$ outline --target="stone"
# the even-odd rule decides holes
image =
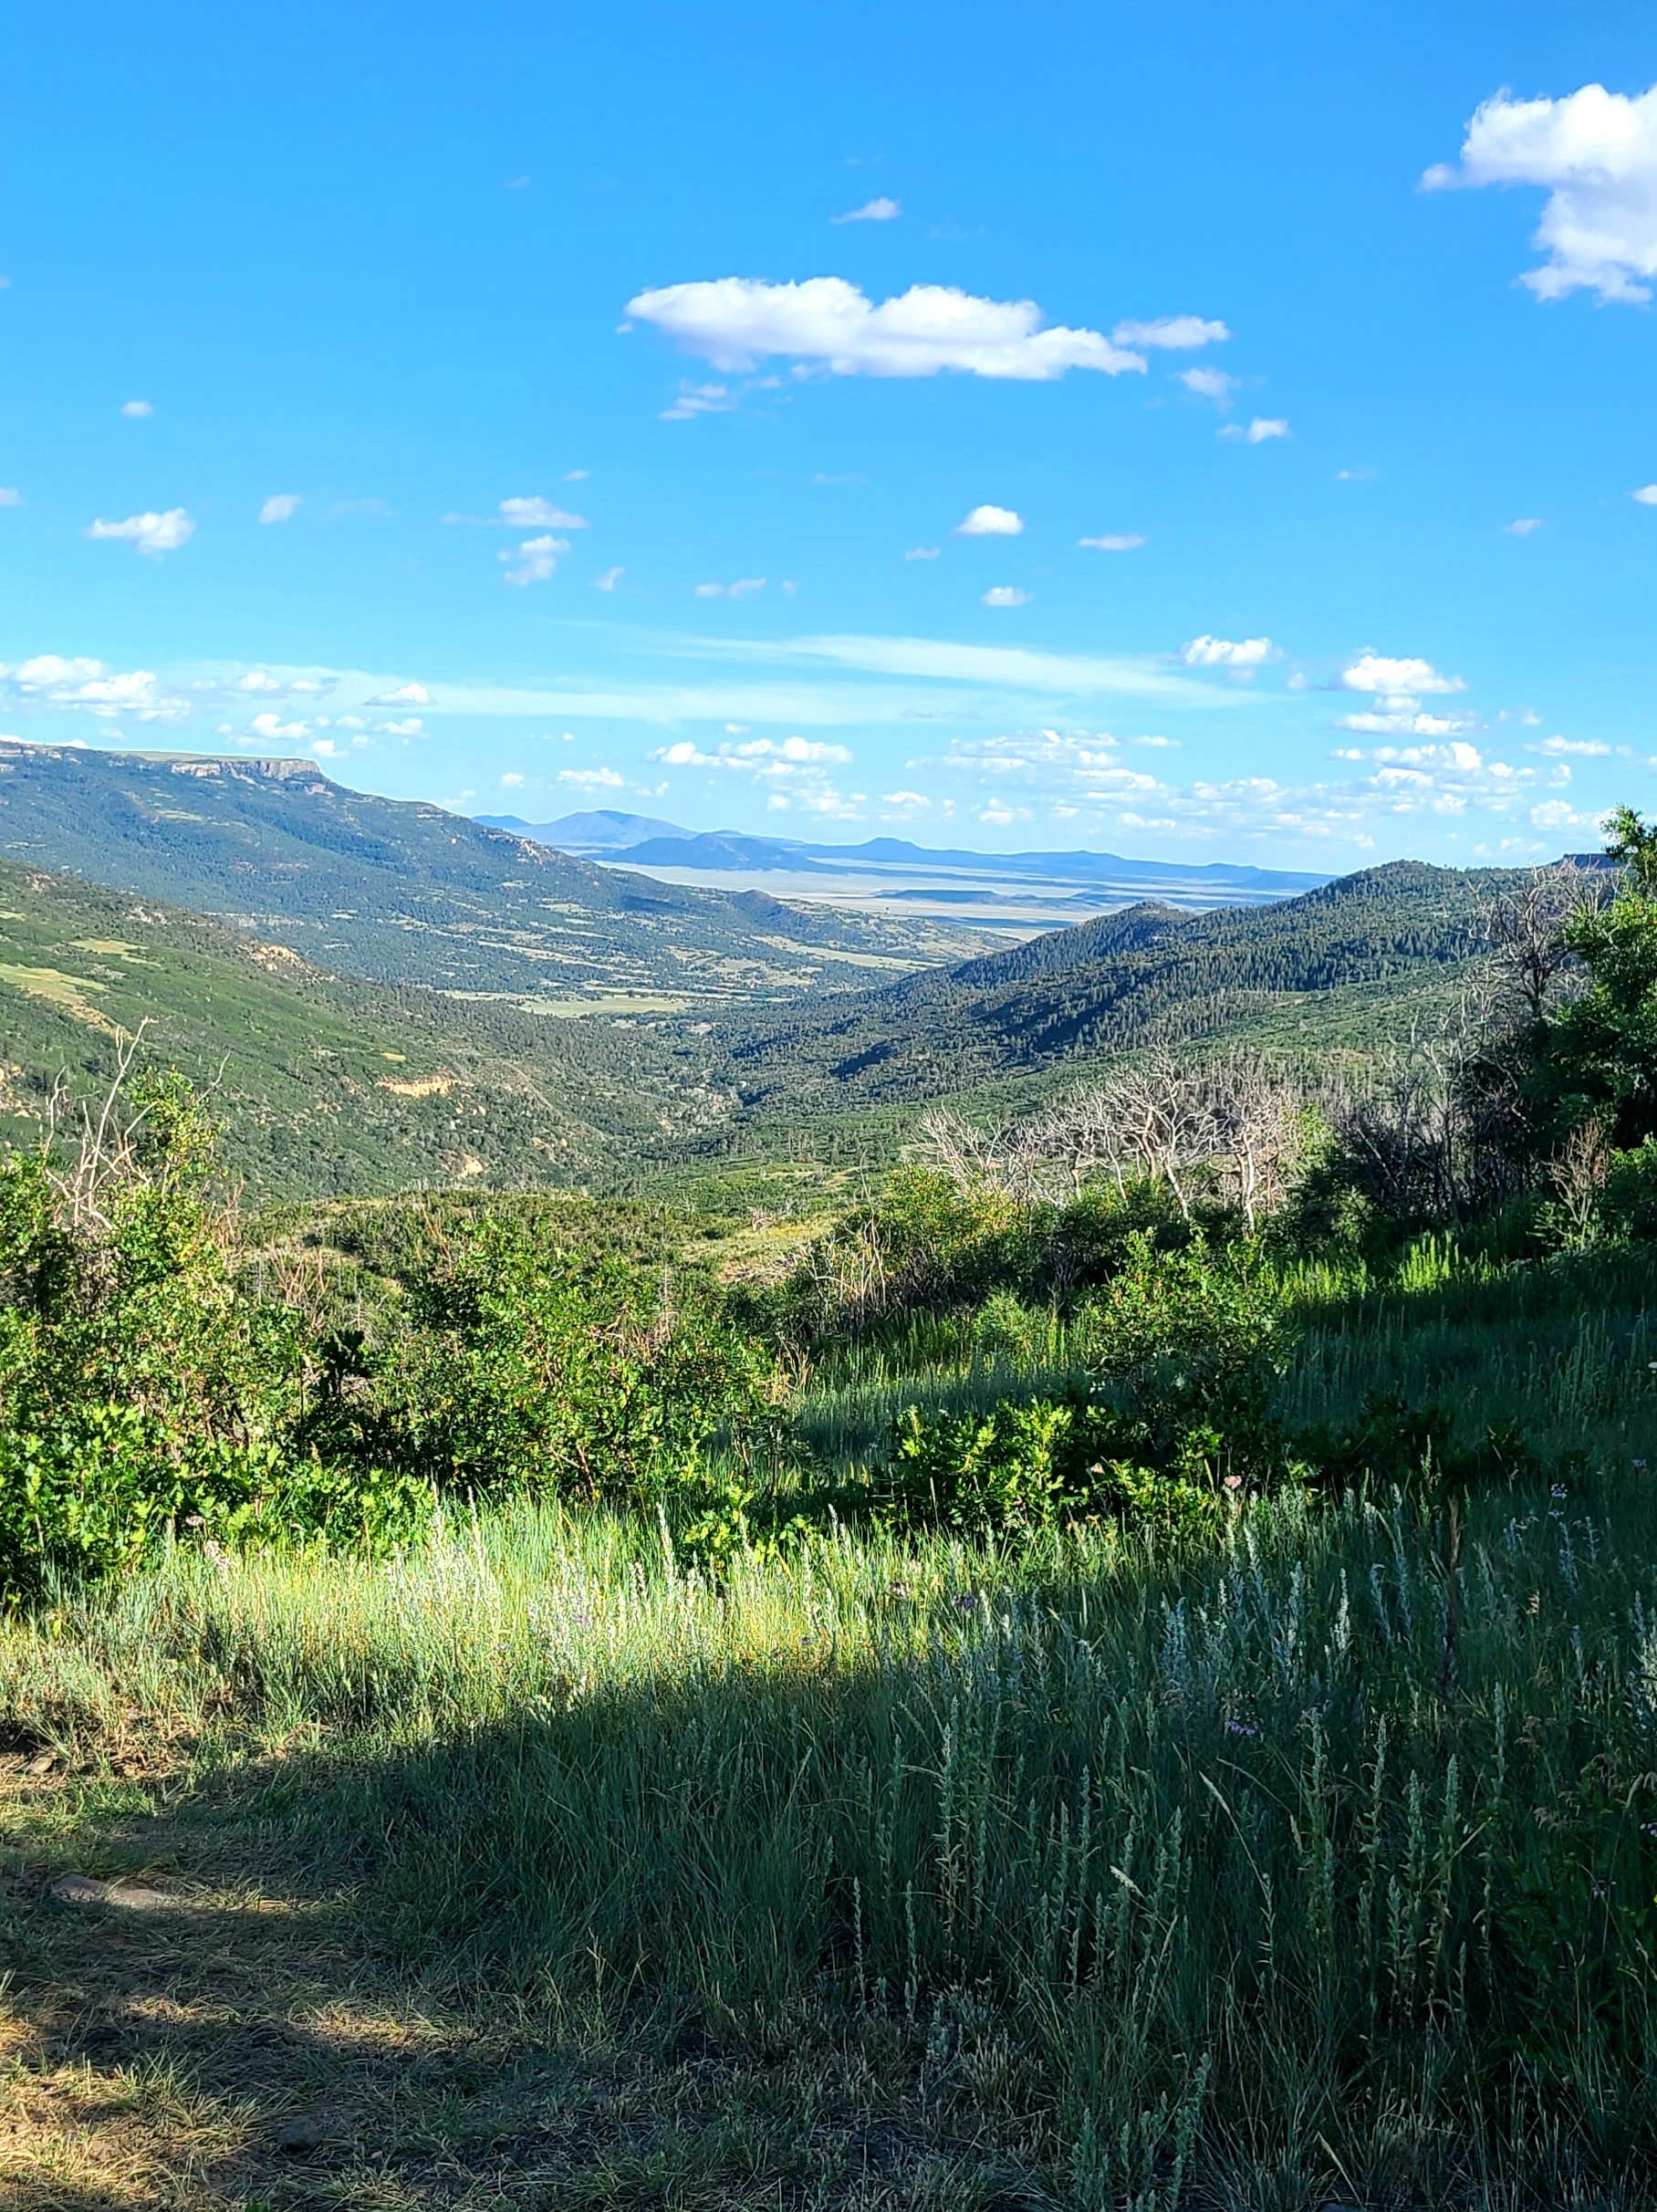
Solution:
[[[78,1873],[58,1876],[50,1885],[50,1894],[60,1902],[74,1905],[99,1905],[129,1911],[151,1911],[177,1909],[187,1902],[177,1894],[136,1883],[100,1880]]]

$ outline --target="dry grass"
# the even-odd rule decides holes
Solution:
[[[109,1769],[33,1779],[16,1758],[0,1785],[0,1912],[8,1970],[0,1982],[0,2203],[10,2212],[276,2212],[276,2207],[336,2207],[385,2212],[650,2206],[835,2212],[935,2212],[966,2202],[1021,2205],[1019,2145],[982,2144],[971,2098],[916,2094],[926,2053],[900,2021],[785,2022],[740,2055],[682,2028],[666,2041],[619,2035],[602,2015],[480,1991],[474,2002],[438,1999],[374,1951],[339,1869],[307,1894],[266,1894],[254,1877],[267,1835],[257,1810],[267,1773],[175,1803],[185,1769],[163,1765],[139,1785],[113,1783]],[[69,1865],[150,1877],[177,1900],[164,1914],[66,1905],[52,1894],[53,1879]]]

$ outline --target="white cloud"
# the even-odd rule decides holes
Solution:
[[[1126,552],[1141,548],[1147,541],[1143,535],[1136,532],[1080,537],[1078,542],[1079,548],[1107,552]]]
[[[955,528],[954,535],[964,537],[998,536],[1013,537],[1022,534],[1026,526],[1021,516],[1014,510],[995,505],[985,504],[974,507]]]
[[[284,721],[275,710],[266,710],[255,715],[248,725],[248,736],[259,743],[309,743],[312,737],[312,725],[302,720]]]
[[[425,736],[424,723],[418,715],[404,718],[382,721],[373,725],[377,734],[401,739],[417,738]],[[340,717],[341,725],[349,723],[350,717]]]
[[[1378,473],[1373,467],[1360,465],[1354,467],[1343,467],[1336,472],[1336,481],[1346,483],[1362,483],[1375,481]]]
[[[1478,729],[1477,718],[1470,715],[1435,715],[1412,707],[1394,707],[1387,710],[1360,712],[1335,717],[1332,726],[1358,734],[1377,736],[1403,735],[1433,739],[1445,738]]]
[[[1652,297],[1652,279],[1657,276],[1657,86],[1636,97],[1616,94],[1593,82],[1561,99],[1515,99],[1504,90],[1479,105],[1468,126],[1458,165],[1436,164],[1421,180],[1425,190],[1491,185],[1529,185],[1548,193],[1532,244],[1544,255],[1542,265],[1525,273],[1521,280],[1541,299],[1558,299],[1578,289],[1590,289],[1603,301],[1645,302]]]
[[[1647,506],[1657,506],[1657,483],[1652,483],[1634,490],[1631,496],[1636,503]]]
[[[1199,366],[1180,372],[1179,382],[1194,394],[1221,405],[1228,405],[1238,382],[1237,379],[1221,370]]]
[[[269,496],[263,503],[258,513],[258,522],[266,525],[282,523],[289,520],[303,503],[301,495],[281,494]]]
[[[568,549],[568,541],[547,534],[521,541],[516,552],[503,551],[498,558],[509,565],[502,580],[509,586],[525,587],[549,579],[555,572],[558,557]]]
[[[184,508],[181,507],[162,512],[147,512],[118,521],[95,520],[83,534],[93,540],[112,540],[130,543],[143,556],[157,557],[183,546],[193,533],[196,525]]]
[[[735,276],[642,291],[628,303],[627,314],[654,326],[723,371],[746,371],[766,358],[787,358],[840,376],[912,377],[955,371],[999,380],[1053,381],[1075,368],[1111,374],[1145,370],[1144,358],[1089,329],[1044,326],[1034,301],[998,302],[947,287],[921,285],[878,304],[845,279],[827,276],[781,284]]]
[[[820,780],[819,772],[826,767],[849,765],[854,757],[849,748],[837,743],[807,739],[797,735],[782,740],[761,738],[724,745],[710,752],[689,739],[678,740],[651,753],[651,758],[664,767],[734,772],[766,780]]]
[[[122,416],[129,419],[148,419],[153,415],[154,410],[151,402],[141,399],[127,402],[122,404],[120,411]]]
[[[1027,815],[1027,809],[1013,809],[1001,801],[992,800],[979,810],[976,819],[981,824],[990,827],[1005,827]]]
[[[146,722],[180,720],[190,712],[191,701],[163,689],[156,674],[150,670],[117,671],[96,658],[49,654],[35,655],[20,663],[0,667],[0,692],[24,704],[84,711],[101,720],[127,715]]]
[[[1538,803],[1530,809],[1528,818],[1534,826],[1546,831],[1570,829],[1598,832],[1601,826],[1601,816],[1596,812],[1575,809],[1563,800],[1550,800]]]
[[[674,401],[661,412],[660,419],[665,421],[686,421],[706,414],[730,412],[735,405],[735,397],[726,385],[711,383],[696,384],[682,381]]]
[[[1465,687],[1463,678],[1445,675],[1423,659],[1409,657],[1388,657],[1366,649],[1340,674],[1339,683],[1344,689],[1378,694],[1443,694],[1462,692]]]
[[[1540,531],[1546,525],[1541,517],[1518,517],[1502,527],[1506,534],[1520,537],[1527,537]]]
[[[1200,667],[1223,667],[1237,670],[1253,670],[1279,656],[1281,650],[1267,637],[1232,641],[1205,634],[1187,642],[1180,650],[1180,658],[1186,665]]]
[[[523,788],[527,780],[524,774],[515,771],[505,771],[500,777],[500,785],[503,789],[515,789]]]
[[[587,769],[565,769],[558,771],[557,780],[566,786],[589,790],[622,788],[625,779],[621,775],[607,766]]]
[[[590,477],[591,471],[585,468],[573,468],[563,473],[562,481],[568,483],[578,483],[586,481]]]
[[[740,600],[753,596],[765,590],[767,579],[762,578],[739,578],[727,584],[714,582],[698,583],[694,588],[694,596],[704,599],[724,598]]]
[[[430,705],[432,694],[424,684],[417,681],[410,680],[402,682],[372,695],[365,704],[384,706],[409,705]]]
[[[982,604],[990,608],[1017,608],[1028,603],[1032,595],[1028,591],[1016,587],[1003,586],[989,589],[982,596]]]
[[[1122,347],[1187,350],[1228,339],[1232,334],[1224,321],[1205,319],[1193,314],[1144,321],[1125,320],[1117,324],[1111,333],[1113,342]]]
[[[1290,426],[1286,419],[1255,417],[1246,425],[1231,423],[1223,426],[1219,433],[1222,437],[1242,441],[1253,445],[1274,440],[1287,439],[1292,435]]]
[[[250,670],[236,680],[234,689],[245,694],[279,694],[287,688],[281,680],[264,670]]]
[[[23,504],[22,496],[19,491],[13,487],[0,486],[0,508],[16,508]]]
[[[539,496],[515,496],[498,502],[498,513],[501,523],[510,528],[581,529],[589,527],[584,517],[563,509]]]
[[[864,222],[883,223],[897,219],[901,212],[901,203],[895,199],[881,196],[872,199],[855,209],[830,218],[832,224],[838,225]]]
[[[1607,742],[1593,740],[1574,740],[1557,735],[1537,743],[1527,749],[1543,756],[1555,756],[1604,757],[1610,755],[1612,748]]]
[[[925,561],[932,561],[940,558],[940,548],[919,546],[907,550],[903,557],[906,562]]]
[[[606,569],[593,579],[595,589],[607,593],[613,591],[624,573],[624,569],[619,565]]]

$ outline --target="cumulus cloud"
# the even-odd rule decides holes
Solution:
[[[1120,533],[1082,537],[1077,541],[1079,548],[1109,552],[1126,552],[1141,548],[1148,541],[1141,533]]]
[[[1520,517],[1502,527],[1506,534],[1520,537],[1528,537],[1542,529],[1545,526],[1543,519],[1537,517]]]
[[[1562,756],[1603,757],[1610,755],[1612,748],[1607,742],[1596,740],[1574,740],[1556,734],[1532,746],[1527,749],[1546,756]]]
[[[1199,667],[1222,667],[1236,670],[1253,670],[1279,656],[1280,649],[1267,637],[1233,641],[1204,634],[1187,642],[1180,650],[1180,658],[1186,665]]]
[[[922,284],[877,304],[844,278],[823,276],[782,285],[743,276],[687,283],[640,292],[628,305],[628,316],[652,325],[723,371],[746,372],[766,359],[783,358],[837,375],[900,378],[957,372],[1000,380],[1052,381],[1075,369],[1114,374],[1145,370],[1145,358],[1090,329],[1043,325],[1040,309],[1031,300],[1002,302],[970,295],[955,287]]]
[[[595,589],[607,593],[613,591],[624,573],[624,569],[618,565],[606,569],[593,579]]]
[[[790,776],[801,770],[849,765],[854,756],[848,748],[835,742],[810,740],[796,735],[781,740],[760,738],[724,745],[710,753],[692,740],[678,740],[651,753],[651,758],[665,767],[726,770],[763,777]]]
[[[1219,433],[1222,437],[1241,441],[1255,445],[1275,440],[1287,439],[1292,435],[1290,426],[1287,419],[1254,417],[1245,424],[1228,423],[1222,428]]]
[[[754,596],[766,589],[767,579],[761,578],[739,578],[728,583],[712,582],[698,583],[693,589],[695,597],[705,599],[724,598],[740,600]]]
[[[830,218],[831,223],[837,225],[865,222],[884,223],[897,219],[901,214],[901,203],[891,197],[880,196],[868,201],[859,207]]]
[[[1465,687],[1463,678],[1444,674],[1423,658],[1385,656],[1367,648],[1340,673],[1339,684],[1347,690],[1380,694],[1444,694],[1462,692]]]
[[[1002,586],[990,588],[982,596],[982,604],[990,608],[1017,608],[1028,603],[1032,595],[1027,590],[1016,587]]]
[[[0,694],[22,704],[83,711],[103,720],[125,716],[146,722],[179,720],[190,711],[190,700],[164,690],[154,672],[147,670],[118,671],[94,657],[37,654],[14,665],[0,665]]]
[[[1022,534],[1026,527],[1022,518],[1015,510],[990,504],[974,506],[956,527],[954,534],[962,537],[1004,536],[1010,537]]]
[[[302,719],[285,720],[274,710],[265,710],[254,716],[248,725],[248,738],[255,743],[309,743],[312,737],[312,725]]]
[[[16,508],[23,504],[22,496],[19,491],[14,487],[0,486],[0,508]]]
[[[122,416],[129,419],[147,419],[152,416],[154,412],[152,403],[147,400],[139,399],[123,402],[120,411]]]
[[[1117,323],[1111,333],[1112,342],[1126,348],[1189,350],[1228,339],[1232,334],[1224,321],[1206,319],[1191,314],[1145,321],[1126,320]]]
[[[1539,299],[1555,300],[1579,289],[1591,290],[1603,301],[1648,302],[1657,273],[1657,85],[1633,98],[1593,83],[1560,99],[1516,99],[1505,89],[1481,104],[1468,124],[1458,163],[1434,165],[1421,180],[1425,190],[1495,185],[1539,187],[1548,194],[1532,243],[1545,258],[1520,279]]]
[[[195,523],[183,507],[160,512],[150,511],[117,521],[96,519],[83,534],[93,540],[113,540],[130,544],[143,556],[154,558],[182,547],[194,532]]]
[[[1634,490],[1631,496],[1636,503],[1647,506],[1657,506],[1657,483],[1652,483]]]
[[[522,541],[516,551],[503,551],[497,558],[508,565],[502,581],[509,586],[526,587],[549,579],[556,570],[558,557],[568,550],[568,540],[545,534]]]
[[[383,706],[413,705],[426,705],[431,704],[431,694],[427,687],[418,681],[409,680],[372,696],[366,704]]]
[[[280,494],[269,496],[262,503],[257,518],[260,524],[268,525],[283,523],[290,519],[303,503],[301,495]]]
[[[940,548],[919,546],[907,550],[903,557],[906,562],[925,561],[932,561],[940,558]]]
[[[624,777],[610,767],[599,767],[591,768],[559,769],[557,779],[560,784],[576,788],[591,790],[621,788],[624,784]]]

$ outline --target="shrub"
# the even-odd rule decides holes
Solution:
[[[74,1160],[12,1154],[0,1161],[0,1598],[25,1596],[50,1573],[101,1574],[140,1556],[167,1532],[189,1529],[225,1543],[261,1535],[349,1535],[395,1541],[422,1518],[427,1497],[417,1483],[323,1462],[301,1444],[318,1362],[300,1313],[239,1290],[234,1277],[234,1225],[207,1201],[214,1132],[185,1087],[172,1080],[133,1085],[131,1121],[91,1134]]]
[[[888,1462],[889,1508],[906,1519],[942,1526],[974,1538],[1029,1535],[1079,1518],[1108,1515],[1139,1518],[1169,1529],[1211,1525],[1220,1508],[1217,1488],[1193,1473],[1145,1465],[1140,1456],[1145,1434],[1118,1409],[1074,1396],[1000,1403],[987,1412],[956,1416],[909,1408],[898,1424]]]
[[[775,1370],[757,1347],[734,1330],[701,1292],[683,1293],[620,1258],[553,1253],[513,1219],[485,1216],[464,1226],[432,1274],[412,1287],[409,1325],[371,1375],[360,1414],[340,1407],[355,1456],[407,1466],[437,1486],[488,1493],[516,1486],[586,1499],[639,1497],[682,1479],[715,1438],[747,1453],[768,1430],[779,1395]]]

